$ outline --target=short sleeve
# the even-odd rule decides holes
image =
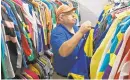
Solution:
[[[77,26],[72,27],[74,28],[74,29],[76,33],[79,29],[79,27]]]
[[[65,33],[60,31],[55,31],[57,32],[52,32],[51,35],[51,41],[52,51],[55,53],[59,53],[59,49],[62,44],[67,40]]]

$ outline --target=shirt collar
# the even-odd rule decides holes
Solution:
[[[69,33],[73,35],[75,35],[69,31],[64,25],[60,24],[58,24],[58,26],[63,28]],[[76,30],[76,25],[74,25],[73,27],[75,34],[78,30],[77,28]]]

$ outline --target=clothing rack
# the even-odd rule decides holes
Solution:
[[[53,53],[51,52],[50,39],[51,30],[56,27],[56,20],[55,11],[59,5],[59,4],[54,1],[48,0],[2,0],[1,6],[2,12],[2,22],[1,26],[2,30],[2,38],[1,38],[3,43],[1,44],[2,48],[2,79],[50,79],[52,76],[53,72],[52,61]],[[65,3],[60,2],[63,4]]]
[[[107,4],[107,9],[102,11],[102,13],[99,18],[98,24],[95,28],[94,37],[97,35],[98,37],[94,39],[94,44],[95,48],[94,49],[95,51],[93,56],[92,57],[90,65],[90,75],[91,79],[95,79],[93,78],[100,79],[129,79],[130,74],[128,74],[126,75],[127,77],[125,78],[125,75],[123,75],[123,73],[125,73],[126,66],[124,67],[120,66],[127,64],[127,63],[122,62],[122,60],[126,60],[128,62],[128,59],[125,58],[128,57],[129,51],[130,48],[127,47],[129,42],[128,37],[129,38],[130,37],[128,32],[130,28],[130,17],[129,10],[130,8],[128,4],[127,6],[125,5],[119,6],[118,8],[114,8],[117,6],[111,6],[113,5],[108,6]],[[126,15],[121,17],[122,14],[126,14]],[[123,36],[121,36],[121,35],[125,35],[125,37]],[[129,72],[127,69],[126,72]],[[120,35],[120,39],[119,36],[119,34]],[[109,6],[109,10],[108,8]],[[128,41],[126,41],[127,39]],[[112,10],[114,11],[111,11]],[[123,71],[125,72],[122,72]]]

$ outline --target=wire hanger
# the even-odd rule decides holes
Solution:
[[[117,0],[119,1],[115,0],[115,2],[114,0],[115,4],[117,3],[121,3],[120,4],[116,6],[112,9],[113,11],[118,10],[129,6],[128,5],[127,2],[126,4],[124,0]]]

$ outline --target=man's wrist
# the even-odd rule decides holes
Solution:
[[[78,33],[79,34],[82,36],[85,34],[83,32],[79,30]]]

